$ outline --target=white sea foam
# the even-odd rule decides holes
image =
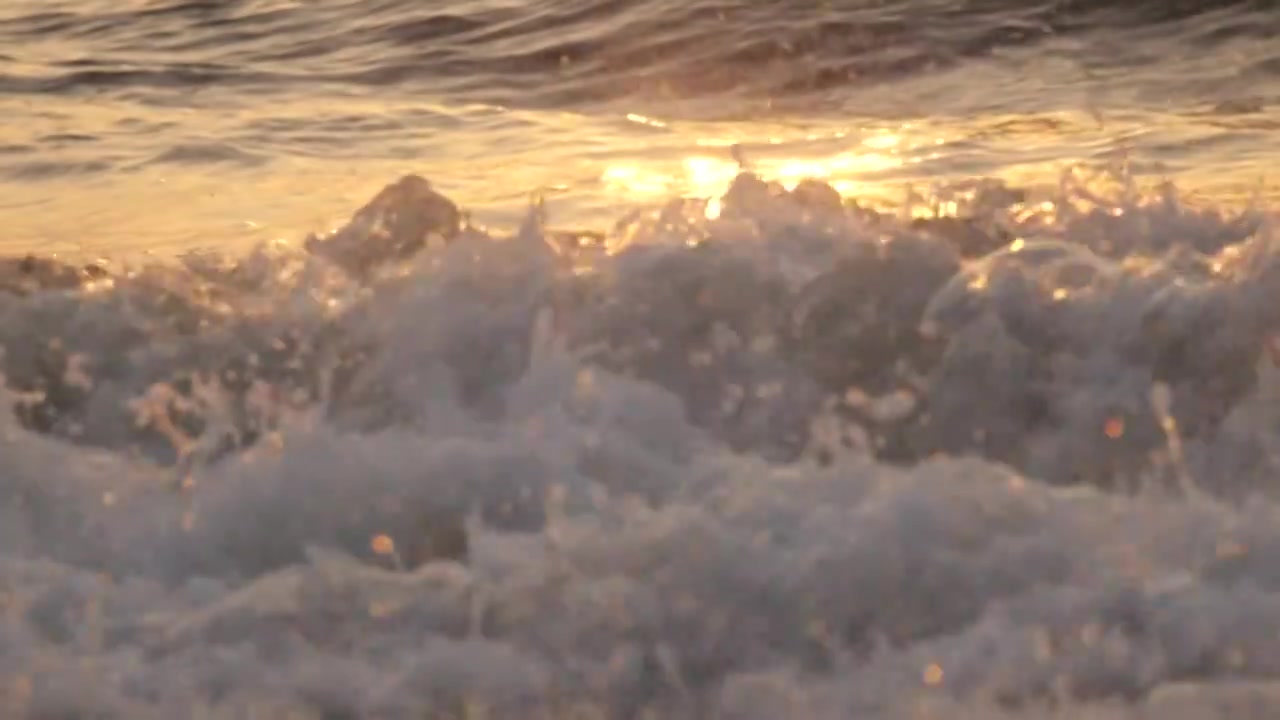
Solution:
[[[8,717],[667,718],[1142,717],[1144,698],[1196,709],[1199,682],[1280,712],[1273,688],[1224,682],[1280,675],[1280,508],[1274,498],[1277,382],[1265,363],[1275,273],[1266,215],[1199,212],[1170,197],[1023,197],[992,185],[965,221],[909,221],[842,206],[815,184],[790,193],[743,176],[708,221],[702,203],[680,199],[618,230],[601,248],[547,231],[536,214],[512,238],[441,224],[438,241],[390,259],[317,254],[268,246],[242,258],[188,257],[183,263],[113,272],[82,286],[42,289],[33,264],[8,266],[20,291],[0,295],[8,412],[0,413],[0,697]],[[1021,236],[1041,238],[1090,269],[999,256],[990,252]],[[1194,717],[1260,717],[1238,710],[1198,710]],[[394,234],[405,206],[378,216]]]

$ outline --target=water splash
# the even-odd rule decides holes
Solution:
[[[680,198],[624,221],[596,244],[556,234],[539,204],[510,238],[477,230],[421,177],[401,180],[336,233],[299,248],[267,246],[242,257],[192,256],[176,264],[83,269],[18,262],[1,298],[7,412],[0,414],[0,582],[7,600],[0,665],[13,717],[105,713],[133,717],[295,712],[347,717],[603,717],[936,717],[1055,717],[1058,711],[1128,719],[1178,698],[1270,699],[1280,650],[1268,628],[1276,626],[1275,376],[1264,361],[1274,330],[1269,216],[1202,211],[1177,199],[1069,183],[1048,200],[991,181],[945,194],[948,212],[888,214],[867,209],[816,180],[789,187],[749,174],[737,176],[709,219],[703,201]]]

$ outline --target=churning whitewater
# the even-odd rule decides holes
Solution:
[[[788,189],[745,172],[715,200],[674,199],[599,234],[552,231],[540,203],[515,234],[489,233],[418,175],[393,182],[337,232],[230,257],[195,252],[172,264],[74,266],[35,256],[5,261],[0,285],[5,403],[0,436],[0,701],[12,718],[1001,718],[1265,718],[1280,710],[1280,691],[1262,681],[1280,673],[1280,510],[1275,491],[1280,413],[1269,349],[1279,326],[1280,255],[1265,208],[1232,214],[1183,203],[1173,186],[1145,196],[1113,172],[1075,173],[1048,195],[986,181],[955,189],[952,213],[876,213],[815,180]]]

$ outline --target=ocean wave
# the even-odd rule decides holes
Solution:
[[[18,67],[0,68],[0,91],[8,93],[65,93],[97,88],[139,88],[346,85],[356,87],[401,86],[491,102],[560,107],[628,97],[687,98],[729,93],[758,97],[777,97],[888,82],[945,68],[1003,50],[1093,31],[1146,33],[1161,31],[1189,42],[1213,43],[1246,36],[1267,37],[1275,30],[1276,16],[1248,1],[1107,3],[1057,0],[1034,3],[981,0],[943,3],[915,0],[888,3],[851,0],[824,3],[822,10],[779,2],[590,0],[562,3],[433,3],[430,7],[406,2],[301,4],[263,0],[259,2],[157,3],[126,10],[91,3],[0,17],[0,45],[21,49]],[[43,43],[77,51],[75,56],[42,52]]]
[[[0,338],[9,412],[0,413],[0,583],[6,602],[0,660],[10,717],[241,717],[251,712],[322,717],[785,717],[1058,717],[1061,711],[1128,719],[1176,706],[1202,719],[1280,707],[1271,679],[1280,674],[1275,438],[1278,379],[1271,365],[1280,265],[1268,212],[1227,213],[1186,204],[1170,186],[1160,195],[1072,175],[1047,199],[993,180],[951,189],[945,213],[871,212],[814,180],[789,190],[747,173],[715,200],[676,199],[602,234],[554,232],[537,204],[515,234],[487,233],[420,176],[391,184],[337,232],[232,257],[196,252],[170,264],[74,266],[36,256],[0,262]]]

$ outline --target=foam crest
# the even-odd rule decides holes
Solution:
[[[1168,195],[1106,194],[1087,183],[1048,200],[991,182],[973,189],[958,215],[916,217],[870,212],[815,181],[789,189],[743,174],[710,214],[704,201],[674,200],[599,237],[555,231],[539,205],[510,237],[474,227],[421,177],[402,180],[357,213],[349,226],[295,250],[271,245],[239,259],[197,255],[167,266],[75,268],[16,261],[0,301],[6,412],[0,414],[0,591],[6,599],[0,671],[12,717],[241,717],[252,712],[303,717],[870,717],[1139,717],[1174,703],[1208,717],[1238,717],[1251,697],[1274,710],[1278,616],[1280,521],[1273,488],[1276,375],[1265,361],[1275,324],[1263,301],[1275,280],[1267,214],[1205,213]],[[1209,694],[1236,710],[1204,711]]]

